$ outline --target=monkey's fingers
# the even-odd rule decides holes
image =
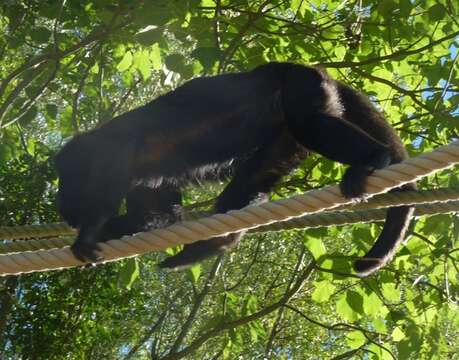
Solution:
[[[101,250],[100,246],[96,243],[81,243],[76,242],[71,246],[71,250],[74,256],[79,260],[83,262],[98,262],[103,260],[103,257],[96,252]]]

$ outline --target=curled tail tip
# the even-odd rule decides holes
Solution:
[[[354,264],[354,269],[359,277],[366,277],[370,275],[385,265],[386,262],[382,259],[376,258],[362,258],[360,259],[355,261]]]

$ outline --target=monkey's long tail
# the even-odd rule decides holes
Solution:
[[[360,276],[364,277],[372,273],[382,267],[392,259],[399,245],[404,239],[414,211],[414,207],[405,206],[388,208],[385,224],[380,235],[371,249],[362,258],[355,261],[354,268]],[[414,185],[405,186],[403,190],[414,189]]]

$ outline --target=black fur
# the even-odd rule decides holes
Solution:
[[[287,63],[269,63],[246,73],[230,74],[195,79],[141,107],[126,113],[97,129],[76,137],[65,146],[57,156],[56,163],[60,179],[58,201],[61,214],[69,224],[79,228],[79,234],[72,248],[75,256],[84,261],[97,261],[97,242],[157,226],[154,213],[165,213],[169,223],[176,219],[171,206],[180,203],[180,187],[191,178],[201,175],[210,177],[221,167],[232,167],[233,178],[216,201],[215,210],[220,213],[246,206],[260,194],[269,192],[275,183],[293,168],[312,151],[339,162],[350,165],[341,184],[342,193],[348,197],[361,197],[365,190],[365,179],[373,170],[405,159],[406,153],[398,136],[364,96],[347,86],[330,78],[324,71],[317,68]],[[365,257],[356,262],[356,270],[363,274],[368,274],[385,264],[392,256],[399,242],[403,239],[412,211],[408,206],[390,209],[384,229],[373,247]],[[182,252],[165,260],[160,266],[174,268],[186,266],[234,246],[241,234],[201,241],[185,246]],[[126,215],[117,216],[117,210],[126,196],[128,210]],[[138,192],[148,194],[136,198]]]

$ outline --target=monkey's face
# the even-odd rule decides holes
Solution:
[[[89,204],[87,204],[87,195],[85,190],[89,180],[91,164],[90,147],[85,134],[74,138],[62,148],[55,158],[55,163],[59,179],[59,185],[57,199],[59,211],[64,219],[70,225],[74,227],[78,227],[82,224],[84,216]]]

